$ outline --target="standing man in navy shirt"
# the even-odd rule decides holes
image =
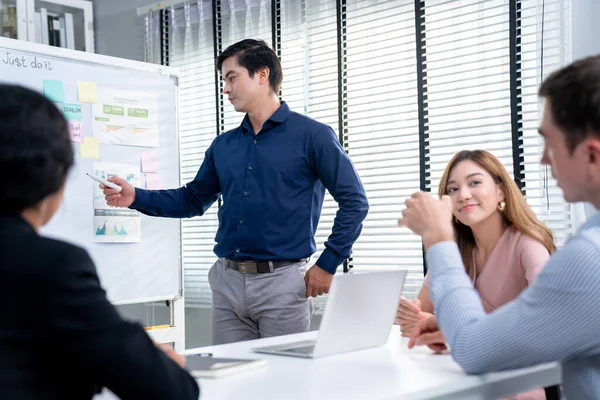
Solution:
[[[246,114],[240,126],[216,137],[206,152],[205,158],[194,180],[179,189],[150,191],[132,187],[124,179],[114,178],[110,180],[124,188],[120,193],[101,185],[109,205],[133,208],[147,215],[180,218],[202,215],[222,194],[224,203],[219,210],[219,223],[214,251],[219,258],[208,273],[213,297],[213,343],[219,344],[308,331],[311,317],[311,304],[309,298],[327,293],[337,268],[350,255],[352,246],[360,234],[368,209],[366,194],[355,168],[330,127],[292,111],[277,96],[282,80],[281,64],[274,51],[261,40],[247,39],[229,46],[217,59],[216,66],[225,82],[224,93],[237,111]],[[325,249],[313,267],[307,270],[307,260],[316,250],[315,235],[323,203],[326,188],[339,205],[332,232],[325,244]]]

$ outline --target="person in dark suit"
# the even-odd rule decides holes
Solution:
[[[62,201],[66,178],[74,159],[66,121],[56,106],[41,94],[19,86],[0,84],[0,296],[4,301],[0,313],[0,398],[25,400],[42,399],[89,399],[104,386],[123,399],[199,399],[199,386],[184,368],[185,359],[170,349],[158,348],[139,324],[125,321],[108,300],[99,280],[94,264],[85,250],[68,243],[43,237],[38,234],[39,229],[51,219]]]

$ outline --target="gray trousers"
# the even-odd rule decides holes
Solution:
[[[304,277],[307,267],[307,262],[303,261],[275,269],[272,273],[252,274],[245,274],[227,267],[220,258],[209,271],[208,279],[212,292],[212,324],[213,344],[222,344],[288,334],[305,332],[309,330],[312,313],[312,301],[307,298]]]

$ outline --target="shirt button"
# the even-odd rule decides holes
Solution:
[[[238,253],[240,252],[240,249],[238,249],[234,250]]]
[[[248,195],[248,192],[245,192],[243,193],[245,197],[246,196]]]
[[[254,140],[253,143],[256,144],[257,144],[257,140]]]
[[[239,223],[242,224],[245,222],[242,220],[240,220]]]
[[[248,167],[249,170],[253,170],[253,167],[251,166]]]

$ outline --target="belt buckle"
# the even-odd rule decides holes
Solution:
[[[247,274],[256,274],[258,273],[257,269],[257,265],[255,262],[241,261],[239,262],[238,263],[238,269],[240,273]]]

